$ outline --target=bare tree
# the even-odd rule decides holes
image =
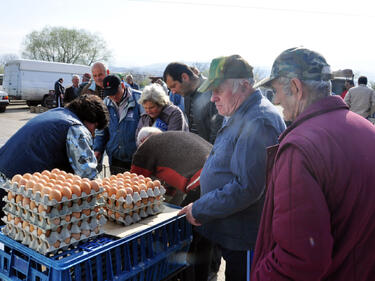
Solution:
[[[0,73],[4,73],[4,67],[7,62],[11,60],[17,59],[19,58],[18,55],[9,53],[8,54],[4,54],[0,56]]]
[[[58,62],[71,63],[90,65],[96,61],[108,61],[111,56],[110,52],[107,48],[104,40],[96,34],[92,34],[85,30],[70,29],[62,27],[46,27],[39,31],[34,31],[27,35],[23,43],[24,46],[23,57],[33,59]]]

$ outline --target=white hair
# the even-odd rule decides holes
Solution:
[[[166,93],[163,88],[160,84],[153,83],[145,87],[138,102],[142,105],[146,102],[148,101],[157,104],[157,105],[162,107],[170,103],[169,97]]]
[[[162,133],[163,132],[159,129],[155,127],[143,127],[139,132],[137,138],[137,146],[139,146],[150,136],[156,134]]]
[[[330,95],[331,91],[332,85],[330,81],[325,81],[305,80],[301,80],[301,81],[303,85],[307,90],[310,94],[310,98],[312,102],[319,99]],[[280,77],[276,79],[279,83],[283,85],[283,89],[286,95],[291,95],[291,91],[290,84],[292,78]]]
[[[79,75],[73,75],[72,77],[72,81],[74,78],[78,78],[80,81],[80,79]]]
[[[246,82],[251,86],[255,85],[254,84],[254,79],[252,78],[243,78],[239,79],[227,79],[230,80],[232,83],[232,92],[235,93],[236,93],[239,88]]]

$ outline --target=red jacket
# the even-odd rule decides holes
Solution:
[[[331,96],[310,105],[280,137],[280,146],[269,149],[269,160],[268,189],[257,240],[252,272],[252,281],[268,281],[290,280],[307,281],[324,280],[371,281],[375,280],[375,127],[368,121],[356,114],[349,111],[341,97]]]

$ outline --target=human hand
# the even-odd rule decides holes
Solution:
[[[94,152],[96,158],[98,162],[100,161],[102,156],[101,152],[97,151]]]
[[[193,216],[192,213],[192,209],[193,203],[190,203],[190,204],[186,206],[179,211],[178,215],[181,215],[186,214],[186,218],[190,224],[197,226],[203,225],[197,221]]]

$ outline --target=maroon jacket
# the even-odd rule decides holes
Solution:
[[[307,108],[280,137],[280,145],[272,148],[268,151],[269,160],[268,165],[269,172],[267,180],[268,188],[257,241],[252,271],[252,281],[265,281],[294,280],[303,281],[328,280],[375,281],[375,128],[369,121],[350,111],[342,99],[337,96],[331,96],[316,102]]]

